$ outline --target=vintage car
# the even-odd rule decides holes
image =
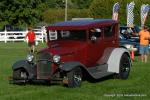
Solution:
[[[32,54],[28,55],[26,59],[15,62],[12,67],[13,73],[12,80],[14,83],[21,82],[27,82],[37,80],[42,80],[51,83],[62,83],[66,86],[71,87],[77,87],[81,86],[82,79],[88,79],[90,75],[94,79],[99,79],[106,76],[111,75],[115,75],[121,79],[127,79],[129,75],[130,70],[132,63],[128,49],[123,48],[119,48],[119,28],[118,21],[113,20],[109,19],[95,19],[93,20],[77,20],[61,22],[55,24],[47,27],[47,43],[48,47],[41,50],[32,56]]]
[[[138,54],[139,53],[140,45],[139,39],[135,38],[128,39],[126,38],[121,34],[120,33],[119,40],[120,42],[119,43],[120,47],[123,47],[129,50],[129,51],[133,51],[137,53]]]
[[[135,38],[139,39],[139,34],[140,28],[137,26],[131,27],[133,28],[126,26],[120,26],[120,34],[121,34],[127,39]]]

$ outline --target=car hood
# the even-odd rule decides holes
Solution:
[[[119,43],[131,44],[140,44],[137,42],[124,39],[123,39],[119,41],[121,42]]]
[[[135,42],[140,42],[139,38],[132,38],[127,40],[130,40],[128,41]]]
[[[53,55],[57,54],[58,55],[65,56],[66,55],[70,55],[74,54],[78,52],[86,46],[86,42],[84,41],[76,41],[66,40],[64,41],[57,41],[53,42],[48,45],[50,47],[46,49],[48,50],[47,51],[53,54]]]

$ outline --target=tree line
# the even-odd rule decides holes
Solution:
[[[18,26],[25,26],[30,24],[34,24],[39,21],[43,20],[42,18],[42,14],[45,10],[47,7],[46,0],[1,0],[0,3],[0,23],[1,27],[3,25],[10,24]]]
[[[120,23],[122,24],[126,24],[127,19],[126,8],[127,4],[128,4],[133,1],[133,0],[94,0],[90,6],[89,11],[90,9],[90,16],[96,18],[111,18],[112,14],[112,8],[114,3],[118,2],[120,4],[119,19]],[[134,0],[134,3],[135,3],[134,12],[134,24],[139,25],[141,24],[140,15],[140,11],[142,4],[150,4],[150,0]],[[146,22],[147,25],[150,24],[150,19],[149,16]],[[150,11],[149,14],[150,16]]]
[[[8,24],[14,25],[17,26],[21,26],[34,25],[41,22],[48,23],[52,23],[60,21],[64,21],[65,4],[65,0],[1,0],[0,3],[0,26],[2,26]],[[69,20],[76,17],[80,17],[103,18],[111,18],[112,16],[112,8],[114,3],[119,2],[120,6],[119,16],[119,20],[121,24],[126,24],[126,7],[127,3],[129,3],[133,0],[68,0],[68,20]],[[134,0],[135,4],[134,12],[135,18],[135,24],[140,24],[140,8],[142,4],[150,4],[150,0]],[[146,24],[149,24],[149,17]]]

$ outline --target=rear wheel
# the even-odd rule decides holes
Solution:
[[[76,87],[80,87],[81,86],[82,78],[82,72],[80,67],[77,67],[75,68],[69,72],[67,74],[67,78],[68,82],[67,83],[68,87],[75,88]]]
[[[118,78],[123,79],[127,79],[129,75],[131,66],[131,60],[129,56],[127,54],[123,54],[120,60],[120,67],[119,72],[118,76],[117,74]]]

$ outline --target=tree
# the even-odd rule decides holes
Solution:
[[[4,22],[6,23],[4,24],[11,24],[20,26],[23,25],[27,24],[28,25],[32,25],[38,22],[43,20],[42,16],[42,12],[46,9],[46,0],[1,0],[0,3],[0,20]]]
[[[90,8],[89,7],[91,17],[98,18],[111,18],[112,16],[112,10],[113,4],[117,2],[118,1],[116,0],[94,0],[91,5]],[[123,0],[117,0],[119,1],[121,1],[118,3],[121,3],[121,5]]]
[[[90,16],[94,18],[111,18],[112,16],[112,8],[114,4],[114,3],[119,2],[120,6],[119,16],[119,20],[121,24],[126,24],[127,15],[126,14],[126,5],[133,1],[133,0],[94,0],[91,5],[89,9],[90,11]],[[140,9],[142,4],[150,4],[150,0],[134,0],[135,3],[134,14],[134,24],[140,25]],[[150,23],[150,18],[147,18],[149,19],[145,22],[148,24]]]
[[[90,5],[93,0],[71,0],[75,7],[78,8],[82,9],[83,8],[89,8]]]
[[[64,11],[65,13],[64,9],[58,8],[60,9],[50,9],[44,12],[43,17],[44,15],[44,21],[47,22],[52,23],[62,21],[66,20],[65,19],[64,17],[65,15]],[[89,17],[88,9],[81,9],[83,10],[79,9],[68,9],[68,20],[71,20],[73,18],[82,18]]]
[[[68,7],[71,8],[77,8],[82,9],[89,8],[90,5],[93,0],[68,0]],[[47,0],[47,2],[50,8],[64,8],[65,6],[65,1],[67,0]]]

